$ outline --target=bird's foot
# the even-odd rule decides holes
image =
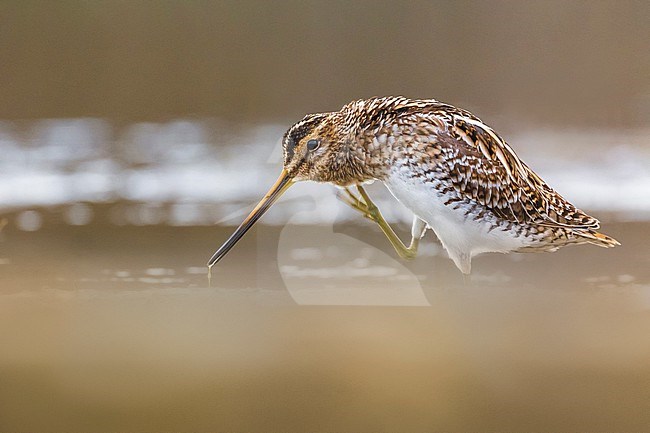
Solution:
[[[403,243],[383,217],[378,207],[372,201],[362,186],[356,186],[360,196],[355,195],[347,186],[336,196],[342,201],[361,213],[365,217],[376,223],[387,237],[399,256],[404,259],[413,259],[417,254],[418,243],[423,231],[426,226],[417,226],[418,236],[412,238],[411,243],[407,248]]]
[[[348,187],[344,187],[343,190],[337,193],[337,198],[362,214],[366,218],[377,223],[383,219],[377,206],[370,200],[368,196],[364,197],[360,197],[353,193]]]

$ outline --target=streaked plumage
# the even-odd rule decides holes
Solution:
[[[332,183],[344,187],[376,180],[384,182],[393,195],[434,231],[460,270],[469,273],[472,257],[482,252],[537,251],[553,251],[565,245],[587,243],[608,247],[618,245],[617,241],[596,231],[599,227],[599,221],[584,213],[552,189],[519,158],[512,149],[495,131],[469,112],[432,99],[416,100],[400,97],[383,97],[354,101],[344,106],[340,111],[308,115],[289,129],[283,139],[285,173],[291,181],[309,180]],[[310,150],[307,145],[310,140],[315,149]]]

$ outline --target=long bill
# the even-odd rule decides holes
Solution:
[[[230,237],[212,256],[207,264],[210,268],[224,257],[246,233],[264,214],[274,203],[295,181],[288,174],[286,170],[282,170],[281,175],[264,197],[251,212]]]

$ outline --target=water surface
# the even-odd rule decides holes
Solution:
[[[428,236],[421,257],[410,263],[398,261],[381,235],[367,225],[335,224],[331,227],[294,225],[278,228],[260,226],[214,269],[212,287],[208,287],[204,262],[230,228],[46,224],[34,233],[6,226],[0,242],[0,382],[1,427],[3,431],[306,431],[576,431],[641,431],[648,425],[650,393],[650,253],[644,241],[648,223],[611,223],[606,230],[622,242],[622,248],[573,247],[551,254],[489,255],[476,258],[472,275],[464,278]]]

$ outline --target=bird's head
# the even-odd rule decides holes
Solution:
[[[372,175],[365,170],[363,146],[359,142],[354,130],[346,125],[342,112],[332,112],[307,115],[288,129],[283,138],[284,167],[277,181],[233,234],[214,254],[208,262],[210,267],[220,260],[291,185],[298,181],[330,182],[342,186],[358,183],[371,179]]]
[[[308,180],[318,182],[329,182],[341,185],[347,185],[360,181],[356,175],[359,159],[355,156],[358,152],[358,137],[346,125],[341,112],[310,114],[289,128],[283,138],[284,170],[293,181],[301,181]]]

